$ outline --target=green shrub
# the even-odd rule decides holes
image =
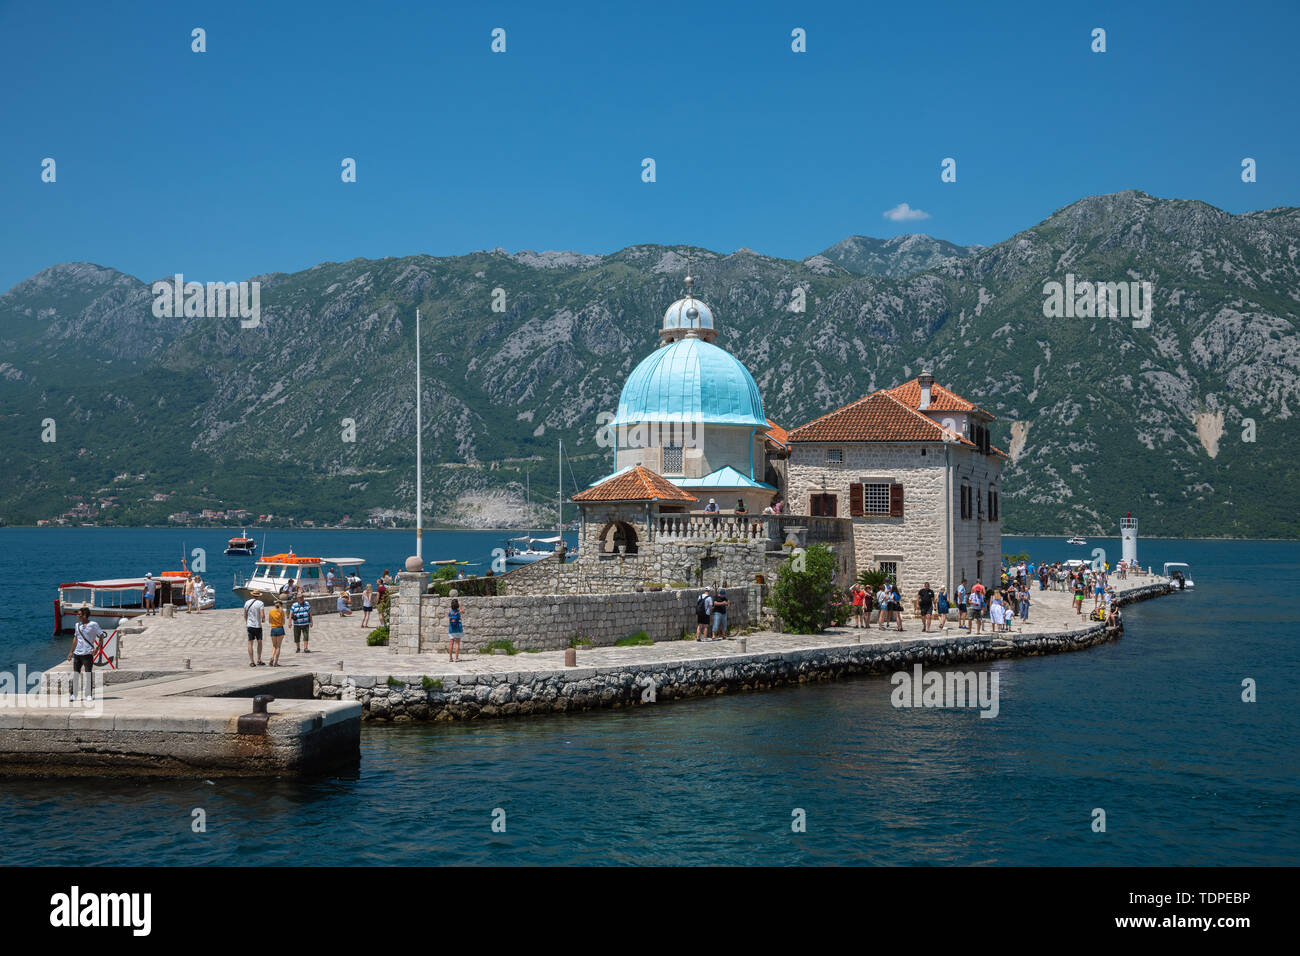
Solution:
[[[587,647],[595,646],[593,640],[574,634],[571,638],[568,645],[570,648]]]
[[[386,624],[372,630],[366,639],[368,646],[386,646],[389,641],[389,628]]]
[[[653,645],[653,642],[645,631],[641,631],[623,638],[615,642],[615,647],[644,646]]]
[[[443,681],[440,679],[433,679],[427,676],[422,676],[421,681],[422,686],[425,691],[441,690],[443,687]]]
[[[780,566],[777,581],[770,594],[769,603],[790,633],[808,634],[820,632],[828,623],[834,576],[837,564],[834,553],[825,545],[815,544],[808,547],[802,555],[794,555]],[[796,570],[796,563],[801,557],[803,570]]]
[[[456,566],[452,565],[444,565],[439,567],[430,574],[430,582],[435,581],[452,580],[456,579],[459,572]]]
[[[490,654],[499,649],[506,651],[507,654],[512,656],[519,653],[511,641],[503,639],[499,639],[481,647],[478,653],[485,654]]]
[[[391,612],[392,594],[392,590],[386,590],[384,595],[380,600],[377,606],[377,610],[385,632],[385,641],[387,628],[391,624],[390,616]]]
[[[386,681],[387,685],[392,688],[405,687],[405,682],[396,678],[390,674]]]

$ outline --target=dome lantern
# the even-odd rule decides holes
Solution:
[[[661,344],[667,344],[687,338],[697,338],[712,343],[717,337],[711,309],[704,303],[694,298],[692,294],[695,279],[689,275],[684,278],[685,296],[668,307],[665,313],[660,333]]]

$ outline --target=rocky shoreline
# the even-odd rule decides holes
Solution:
[[[890,673],[917,664],[939,666],[1077,651],[1115,640],[1123,634],[1120,627],[1099,624],[1054,634],[931,637],[830,645],[772,653],[746,653],[744,641],[734,640],[719,644],[719,655],[696,659],[594,667],[578,667],[413,677],[319,673],[313,676],[313,695],[319,699],[360,701],[364,719],[401,722],[467,720],[604,709],[771,688],[858,675]],[[1170,593],[1170,587],[1163,582],[1125,591],[1116,600],[1123,605]]]

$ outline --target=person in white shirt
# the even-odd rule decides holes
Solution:
[[[266,615],[264,603],[259,599],[254,597],[245,602],[244,609],[248,639],[248,651],[250,667],[265,666],[265,662],[261,660],[263,649],[263,629],[262,625]],[[256,641],[257,658],[254,662],[253,646]]]
[[[83,681],[79,675],[84,671],[86,675],[84,679],[84,700],[93,702],[93,660],[96,644],[103,634],[102,628],[95,622],[91,621],[89,609],[82,607],[77,612],[77,623],[74,627],[74,640],[67,659],[73,662],[73,678],[70,691],[69,702],[75,702],[78,684]]]
[[[144,598],[145,612],[147,616],[155,614],[155,609],[154,605],[156,584],[153,579],[151,573],[146,573],[145,578]]]

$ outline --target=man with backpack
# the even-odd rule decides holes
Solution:
[[[696,640],[700,642],[709,640],[711,607],[712,601],[709,589],[705,589],[698,597],[696,603],[696,609],[697,627]]]

